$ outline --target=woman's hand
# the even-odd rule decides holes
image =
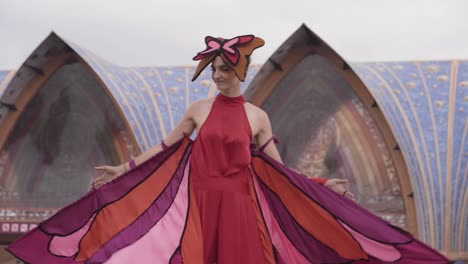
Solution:
[[[90,183],[90,189],[96,189],[108,182],[118,177],[124,173],[126,171],[125,170],[122,164],[118,166],[99,166],[94,168],[99,172],[100,172],[100,175]]]
[[[353,200],[355,200],[353,194],[347,190],[344,186],[348,181],[349,180],[343,179],[339,179],[333,178],[335,179],[330,179],[325,182],[324,186],[325,186],[338,193],[339,194],[343,195]]]

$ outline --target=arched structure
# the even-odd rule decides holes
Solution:
[[[468,91],[468,61],[418,61],[414,62],[356,63],[351,65],[375,97],[391,126],[402,150],[411,176],[417,212],[420,238],[450,256],[468,259],[468,169]]]
[[[416,234],[422,240],[452,257],[467,258],[468,218],[467,212],[468,204],[468,162],[467,149],[468,120],[465,112],[468,106],[467,61],[392,62],[384,63],[348,63],[323,41],[306,27],[302,26],[275,52],[259,72],[246,93],[252,102],[265,108],[270,114],[274,128],[287,141],[280,147],[287,160],[288,152],[311,153],[309,165],[292,154],[291,166],[310,168],[313,173],[317,172],[317,160],[336,173],[355,176],[354,182],[360,195],[366,191],[366,184],[373,184],[379,191],[382,185],[401,193],[407,218],[406,229]],[[379,175],[373,175],[374,180],[365,178],[380,170],[367,170],[368,175],[354,175],[367,169],[347,168],[342,163],[344,157],[358,165],[360,157],[367,157],[369,167],[384,161],[387,173],[381,170]],[[385,145],[380,159],[372,151],[372,144],[378,149]],[[380,209],[392,209],[387,207],[384,199],[382,206],[368,208],[379,214]],[[353,133],[353,139],[346,142],[343,138],[344,133]],[[285,115],[289,116],[287,122],[280,122]],[[294,125],[285,130],[285,123]],[[307,139],[307,133],[313,138],[322,140]],[[333,152],[334,156],[320,151]],[[396,175],[399,181],[391,180]],[[339,144],[344,145],[340,153]],[[379,197],[386,197],[385,191]],[[363,197],[373,199],[368,194]]]
[[[275,52],[253,80],[246,94],[250,100],[266,110],[272,120],[273,128],[283,141],[279,149],[287,164],[312,175],[348,178],[361,204],[395,224],[399,225],[416,234],[416,219],[411,184],[402,154],[397,146],[397,142],[387,122],[369,90],[345,61],[317,36],[303,25]]]
[[[52,33],[31,55],[24,63],[18,71],[9,73],[2,83],[0,106],[0,168],[1,212],[2,242],[7,242],[13,235],[27,231],[65,205],[80,197],[87,191],[90,178],[97,173],[92,167],[103,163],[114,164],[139,152],[139,147],[124,115],[109,92],[82,57],[56,35]]]

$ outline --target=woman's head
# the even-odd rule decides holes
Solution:
[[[234,71],[229,65],[224,62],[220,56],[216,56],[211,64],[211,76],[216,85],[218,90],[226,92],[227,90],[231,90],[238,89],[240,86],[241,81],[237,76]]]
[[[245,35],[243,36],[239,36],[231,39],[215,38],[209,36],[205,38],[207,48],[203,51],[198,53],[193,59],[200,61],[192,79],[193,82],[199,75],[203,69],[211,63],[213,64],[214,60],[217,59],[221,61],[230,68],[240,81],[244,81],[246,76],[248,64],[250,63],[249,57],[255,49],[264,45],[263,39],[250,35]]]

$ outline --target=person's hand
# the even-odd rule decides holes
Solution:
[[[96,189],[108,182],[116,178],[124,173],[124,169],[122,165],[118,165],[120,166],[99,166],[94,168],[101,174],[97,178],[91,181],[89,188],[92,189]]]
[[[354,195],[345,188],[345,184],[349,181],[345,179],[339,179],[333,178],[335,179],[330,179],[325,182],[324,186],[325,186],[338,193],[353,200],[355,200],[354,197]]]

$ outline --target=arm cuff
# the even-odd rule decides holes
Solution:
[[[164,141],[163,139],[161,142],[161,146],[163,150],[167,150],[165,149],[169,148]]]

